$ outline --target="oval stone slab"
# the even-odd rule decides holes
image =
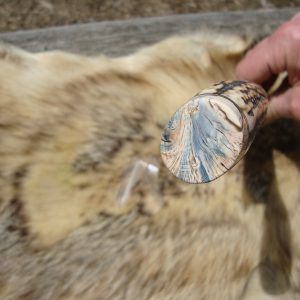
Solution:
[[[196,95],[180,108],[176,111],[167,124],[162,135],[160,148],[163,161],[169,170],[178,178],[189,183],[202,183],[209,182],[219,177],[233,167],[247,151],[257,130],[261,125],[265,116],[268,102],[266,93],[259,85],[244,81],[234,81],[232,82],[222,82],[215,85],[211,88],[207,89]]]

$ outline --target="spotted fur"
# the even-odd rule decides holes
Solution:
[[[300,293],[299,172],[299,124],[282,122],[264,129],[245,159],[226,175],[213,183],[205,185],[190,185],[180,182],[169,174],[160,161],[159,143],[163,125],[178,107],[200,90],[218,81],[234,79],[234,67],[251,43],[239,37],[200,33],[183,37],[174,37],[126,57],[112,59],[102,56],[89,58],[60,52],[32,54],[10,47],[2,46],[0,53],[0,188],[0,298],[4,300],[71,299],[89,300],[96,299],[183,300],[286,299],[297,299]],[[123,205],[118,204],[118,193],[131,171],[131,166],[137,160],[153,162],[159,167],[159,177],[150,184],[143,176],[137,181]]]

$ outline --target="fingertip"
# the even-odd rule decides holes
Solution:
[[[250,49],[246,54],[239,62],[236,66],[235,71],[235,73],[238,79],[252,80],[251,79],[251,65],[252,57],[251,59],[253,49]],[[250,71],[249,69],[250,67]]]
[[[247,79],[245,78],[244,77],[243,61],[242,59],[237,65],[235,69],[235,74],[238,79]]]

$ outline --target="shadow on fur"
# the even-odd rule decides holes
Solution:
[[[291,233],[291,229],[288,211],[278,190],[278,186],[276,182],[273,150],[278,150],[287,156],[294,162],[296,157],[300,142],[299,133],[299,124],[292,121],[282,120],[264,128],[257,136],[245,159],[244,172],[244,177],[246,192],[249,193],[251,201],[256,203],[265,205],[265,212],[262,244],[261,251],[261,262],[258,268],[261,288],[268,294],[273,295],[278,295],[283,294],[289,290],[290,286],[290,279],[292,263],[291,242],[292,238]],[[278,139],[269,140],[269,136],[276,136]]]

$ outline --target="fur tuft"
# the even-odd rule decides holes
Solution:
[[[159,146],[160,136],[165,123],[176,109],[196,93],[218,81],[234,79],[234,67],[252,42],[236,36],[204,32],[174,37],[125,57],[112,59],[102,56],[90,58],[61,52],[30,54],[14,48],[2,46],[0,50],[0,153],[0,298],[4,300],[92,299],[191,300],[277,299],[281,295],[297,295],[300,280],[298,227],[300,213],[299,200],[299,124],[287,122],[264,129],[256,140],[247,157],[225,176],[212,183],[204,185],[190,185],[180,182],[170,175],[160,162]],[[153,162],[159,169],[158,177],[132,176],[135,162]],[[128,197],[120,203],[117,198],[129,177],[132,184]],[[262,277],[252,276],[261,264],[267,268]],[[269,284],[276,277],[282,288]]]

